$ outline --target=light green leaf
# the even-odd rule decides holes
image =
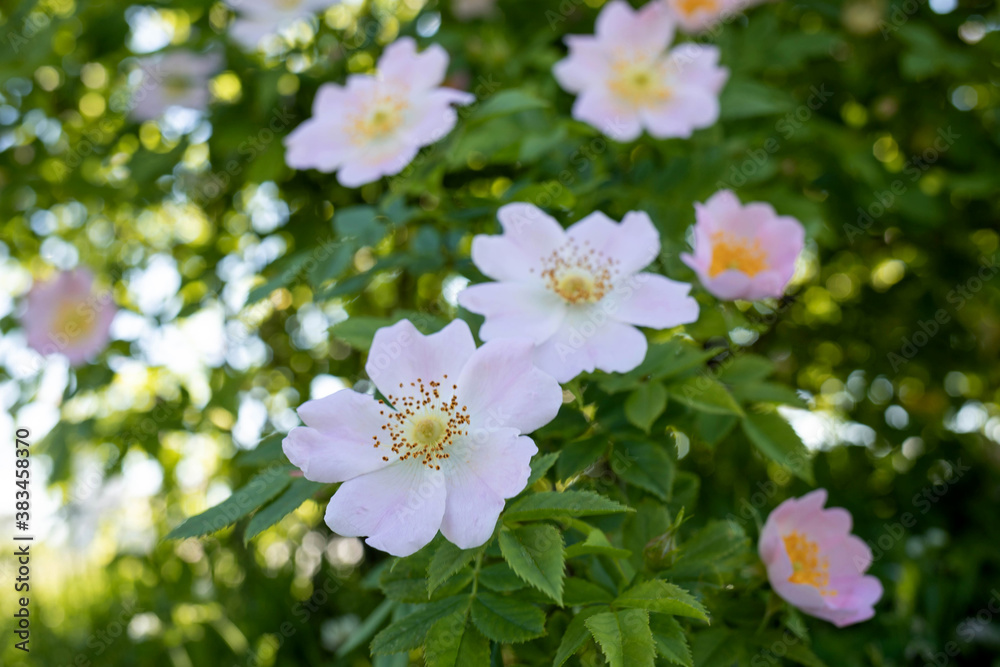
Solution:
[[[778,413],[748,414],[742,421],[743,431],[754,445],[766,456],[790,470],[796,475],[811,485],[815,485],[812,469],[812,462],[807,449],[793,428]]]
[[[589,532],[585,540],[576,543],[566,548],[565,552],[566,558],[571,558],[584,555],[601,555],[616,558],[626,558],[631,555],[631,551],[614,547],[608,540],[603,531],[596,528]]]
[[[722,362],[719,377],[720,381],[731,384],[743,383],[761,380],[771,375],[774,371],[774,364],[763,356],[745,353]]]
[[[658,653],[663,658],[682,667],[694,667],[690,648],[685,633],[677,620],[671,616],[663,614],[654,614],[650,619],[650,627]]]
[[[584,579],[569,576],[565,581],[564,588],[564,604],[568,607],[595,604],[607,604],[613,601],[614,595],[604,587]]]
[[[461,549],[450,542],[444,540],[436,551],[428,567],[427,587],[429,595],[433,594],[434,590],[469,563],[477,553],[478,549]]]
[[[234,523],[278,495],[291,481],[290,472],[293,466],[274,466],[257,474],[247,484],[236,491],[224,501],[200,514],[189,518],[172,530],[164,539],[180,539],[213,533]]]
[[[373,638],[370,648],[373,655],[388,655],[412,650],[420,646],[433,624],[443,617],[457,612],[468,604],[468,595],[457,595],[445,599],[417,606],[414,612],[393,622]]]
[[[779,403],[801,408],[807,408],[807,402],[792,388],[776,382],[751,382],[743,384],[735,385],[732,389],[733,395],[740,401],[746,403]]]
[[[667,389],[670,397],[698,411],[716,414],[733,414],[742,416],[743,412],[726,387],[713,378],[703,374],[669,385]]]
[[[504,597],[488,591],[480,591],[473,600],[471,611],[473,621],[478,629],[491,640],[504,643],[520,643],[543,635],[545,616],[541,609],[530,603],[515,597]]]
[[[652,425],[667,407],[667,394],[662,384],[655,382],[648,382],[639,385],[627,398],[624,406],[627,420],[648,434]]]
[[[501,552],[511,568],[520,578],[562,605],[563,580],[565,568],[562,533],[553,526],[541,524],[523,526],[513,529],[505,528],[500,532],[499,541]]]
[[[531,472],[525,488],[531,487],[537,480],[542,478],[553,465],[560,456],[560,452],[554,452],[534,457],[530,463]]]
[[[585,622],[589,617],[602,612],[602,608],[598,607],[583,608],[570,622],[564,632],[553,663],[553,667],[560,667],[575,653],[582,647],[590,636],[590,631]]]
[[[646,609],[651,611],[695,618],[708,622],[710,617],[704,606],[687,591],[680,587],[662,580],[655,579],[637,585],[620,595],[612,604],[616,607],[625,607]]]
[[[476,665],[488,665],[490,657],[490,644],[488,639],[482,635],[468,619],[467,610],[463,609],[436,622],[428,631],[424,647],[424,656],[426,667],[466,667]]]
[[[590,616],[584,622],[597,642],[611,667],[653,667],[656,649],[650,629],[648,613],[642,609],[625,609],[625,610],[604,612]]]
[[[271,503],[264,507],[251,518],[247,526],[244,536],[244,542],[246,543],[270,527],[274,525],[315,495],[327,485],[302,478],[292,479],[287,489]]]
[[[566,517],[575,517],[593,515],[603,515],[631,511],[627,506],[622,505],[599,494],[589,491],[570,491],[560,492],[550,491],[530,494],[512,503],[503,515],[506,521],[525,521]]]
[[[468,124],[480,123],[493,118],[529,110],[545,108],[549,106],[548,102],[528,92],[517,89],[509,89],[498,92],[487,99],[468,117]]]

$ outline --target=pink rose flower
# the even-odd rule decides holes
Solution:
[[[695,203],[696,223],[694,227],[693,254],[681,254],[681,259],[696,272],[706,289],[720,299],[727,300],[741,299],[754,300],[770,297],[780,298],[794,273],[796,261],[804,246],[804,229],[799,221],[789,216],[778,216],[770,203],[754,202],[743,206],[731,190],[720,190],[703,204]]]
[[[530,340],[492,341],[477,349],[468,325],[457,319],[435,334],[424,336],[406,319],[376,332],[365,368],[386,402],[348,389],[302,404],[297,411],[307,426],[294,428],[283,441],[284,454],[312,481],[343,482],[331,500],[324,519],[332,530],[344,536],[367,536],[368,545],[400,557],[412,554],[431,541],[439,529],[446,538],[463,549],[482,545],[492,534],[505,500],[524,490],[530,471],[529,460],[538,450],[530,438],[523,436],[554,419],[563,400],[559,383],[532,365]]]
[[[48,282],[34,284],[28,294],[26,309],[22,318],[28,345],[43,355],[58,353],[65,355],[73,366],[79,366],[90,360],[106,347],[110,339],[109,330],[116,311],[110,292],[94,293],[94,275],[87,269],[81,268],[59,273],[54,279]]]
[[[199,54],[188,51],[174,51],[164,54],[140,59],[140,67],[143,73],[142,81],[133,96],[132,118],[141,121],[157,119],[172,105],[202,111],[206,109],[210,100],[208,81],[221,67],[223,58],[217,53]]]
[[[766,566],[769,580],[776,593],[786,601],[808,614],[842,627],[869,619],[874,615],[873,605],[881,598],[884,589],[876,577],[862,575],[872,564],[872,553],[863,541],[851,534],[852,520],[850,513],[841,508],[823,509],[827,498],[826,489],[818,489],[798,499],[789,499],[780,504],[768,517],[760,534],[759,553]]]
[[[296,21],[307,18],[334,5],[339,4],[339,0],[227,0],[227,4],[237,12],[237,17],[229,27],[229,33],[244,49],[251,50],[255,49],[264,37],[276,33]]]
[[[748,5],[757,3],[749,0],[664,0],[671,14],[686,33],[691,34],[696,34],[704,32],[727,19],[740,14]]]
[[[687,43],[665,52],[674,35],[674,20],[664,2],[650,2],[637,11],[621,0],[612,0],[600,11],[593,36],[570,35],[566,37],[570,55],[554,65],[553,74],[564,90],[578,95],[572,111],[574,118],[590,124],[617,141],[635,140],[644,129],[657,138],[688,137],[697,129],[712,126],[719,117],[718,96],[728,77],[728,69],[718,66],[719,50],[713,46]]]
[[[691,285],[671,280],[661,275],[641,272],[660,252],[659,234],[645,212],[629,212],[619,224],[597,211],[564,230],[558,222],[533,205],[513,202],[500,208],[497,215],[504,232],[500,236],[477,235],[472,242],[472,259],[481,272],[497,281],[468,287],[458,295],[460,305],[487,318],[479,334],[484,341],[525,335],[535,343],[535,364],[563,383],[585,371],[627,372],[640,364],[648,351],[646,337],[636,326],[666,329],[697,320],[698,304],[688,293]]]
[[[347,187],[356,187],[402,171],[413,159],[422,147],[435,142],[451,131],[457,120],[457,113],[451,104],[469,104],[476,98],[469,93],[441,86],[448,66],[448,55],[442,47],[435,45],[418,54],[413,38],[404,37],[387,46],[379,61],[377,76],[355,75],[348,77],[346,86],[327,84],[320,87],[313,104],[313,117],[302,124],[285,139],[287,164],[294,169],[315,168],[324,172],[337,171],[338,182]]]

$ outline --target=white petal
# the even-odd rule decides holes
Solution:
[[[409,396],[417,391],[409,384],[418,380],[429,381],[441,381],[445,374],[451,383],[456,382],[467,363],[476,351],[474,340],[467,324],[461,320],[454,320],[438,332],[427,336],[419,332],[409,320],[403,320],[391,326],[380,329],[375,333],[366,365],[367,374],[384,395]]]
[[[697,302],[689,293],[692,285],[668,279],[660,274],[640,273],[624,281],[615,292],[604,298],[618,304],[612,315],[619,321],[634,325],[663,329],[693,322],[698,319],[699,307]]]
[[[536,344],[543,342],[553,335],[560,325],[566,313],[566,304],[562,298],[538,284],[506,282],[494,283],[485,283],[471,286],[459,293],[458,298],[460,305],[472,312],[486,316],[486,320],[480,329],[479,335],[485,341],[501,338],[518,337],[528,337]]]

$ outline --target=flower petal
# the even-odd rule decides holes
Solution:
[[[536,344],[543,342],[553,335],[564,319],[566,312],[565,300],[540,285],[525,283],[502,282],[498,283],[486,283],[470,286],[458,294],[458,301],[461,306],[472,312],[486,316],[486,320],[480,329],[479,336],[485,341],[501,338],[528,337]]]
[[[419,379],[440,381],[445,374],[453,382],[459,378],[463,368],[476,350],[475,343],[468,326],[463,320],[455,320],[436,333],[424,336],[409,320],[402,320],[392,326],[379,329],[374,336],[365,368],[369,376],[384,396],[408,396],[417,391],[409,385]]]
[[[562,389],[555,380],[532,364],[533,345],[528,338],[507,338],[487,342],[472,355],[459,377],[457,394],[461,404],[467,406],[471,420],[470,438],[481,438],[480,433],[503,428],[515,428],[524,433],[528,433],[546,424],[555,417],[562,403]]]
[[[621,275],[629,275],[635,273],[650,264],[656,257],[660,250],[660,241],[659,234],[648,215],[641,211],[633,211],[626,214],[619,224],[600,211],[590,214],[571,226],[567,231],[567,235],[578,243],[587,245],[591,248],[599,250],[604,256],[615,261],[615,269]]]
[[[608,314],[600,311],[600,303],[584,311],[572,313],[552,338],[536,348],[535,359],[538,366],[561,382],[567,382],[582,372],[589,372],[598,369],[608,372],[626,372],[635,368],[644,359],[648,345],[645,336],[633,326],[612,320]]]
[[[525,280],[538,275],[542,259],[561,247],[565,241],[565,233],[557,221],[537,207],[526,203],[512,203],[501,207],[496,214],[504,233],[499,236],[478,235],[474,238],[472,246],[472,259],[481,272],[496,280]]]
[[[615,319],[632,325],[663,329],[694,322],[698,319],[699,309],[697,301],[689,293],[692,285],[668,279],[658,274],[640,273],[623,282],[621,287],[604,299],[615,299],[619,305],[612,314]]]
[[[406,461],[345,481],[331,499],[326,511],[325,522],[335,532],[344,536],[367,536],[366,544],[396,556],[409,556],[431,541],[440,527],[444,513],[446,493],[444,477],[441,471],[431,469],[416,461]]]

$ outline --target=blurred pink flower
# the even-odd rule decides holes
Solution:
[[[89,270],[81,268],[62,272],[49,282],[35,283],[28,294],[26,308],[22,320],[29,346],[43,355],[60,353],[66,356],[72,365],[79,366],[90,360],[106,347],[110,339],[109,332],[112,320],[116,312],[110,292],[96,293],[94,289],[94,276]]]
[[[709,127],[717,121],[719,114],[718,96],[728,77],[728,69],[718,66],[719,51],[715,46],[687,43],[665,52],[674,35],[674,20],[664,2],[650,2],[637,11],[621,0],[612,0],[602,10],[597,19],[594,35],[571,35],[566,37],[570,55],[554,65],[553,74],[563,89],[578,95],[572,111],[574,117],[590,124],[617,141],[635,140],[644,129],[656,138],[689,137],[695,129]]]
[[[530,340],[491,341],[477,349],[467,324],[457,319],[435,334],[424,336],[407,320],[376,331],[365,368],[386,402],[348,389],[302,404],[297,411],[307,426],[294,428],[283,441],[284,454],[312,481],[343,482],[331,500],[324,517],[331,530],[345,536],[367,536],[368,545],[398,556],[410,555],[431,541],[438,531],[462,549],[482,545],[492,534],[505,500],[524,489],[530,472],[529,461],[538,450],[532,440],[524,435],[553,420],[562,402],[562,392],[556,381],[532,365]]]
[[[680,26],[686,33],[695,34],[703,32],[729,17],[737,14],[750,3],[746,0],[664,0],[671,14]]]
[[[552,218],[531,204],[515,203],[501,207],[497,216],[504,230],[500,236],[478,235],[472,242],[472,259],[481,272],[499,282],[472,285],[459,293],[458,301],[464,308],[487,317],[479,332],[483,341],[527,335],[536,344],[535,363],[562,383],[585,371],[627,372],[642,363],[647,350],[646,336],[636,326],[664,329],[695,321],[698,316],[698,303],[688,295],[691,286],[656,274],[640,272],[660,253],[659,234],[645,212],[629,212],[619,224],[600,212],[594,212],[565,230]]]
[[[218,53],[200,54],[188,51],[173,51],[165,54],[152,56],[139,60],[143,76],[138,88],[133,95],[131,115],[138,121],[157,119],[169,107],[178,106],[202,111],[206,109],[210,100],[208,81],[221,67],[222,59]]]
[[[798,499],[789,499],[780,504],[768,517],[760,534],[759,553],[766,566],[768,577],[775,592],[786,601],[808,614],[831,622],[840,627],[867,620],[874,615],[873,605],[882,597],[883,589],[878,578],[863,575],[872,563],[872,553],[863,541],[851,534],[852,520],[850,513],[841,508],[823,509],[827,498],[826,489],[818,489]]]
[[[227,0],[227,5],[237,12],[237,17],[229,27],[229,35],[247,50],[254,50],[264,37],[275,33],[295,21],[309,17],[334,5],[339,4],[339,0]]]
[[[353,75],[348,77],[346,85],[326,84],[320,87],[313,104],[313,117],[302,124],[285,139],[287,164],[294,169],[315,168],[324,172],[338,171],[337,180],[346,187],[356,187],[402,171],[413,159],[422,147],[433,143],[451,131],[457,120],[457,113],[451,104],[469,104],[476,98],[468,93],[441,86],[449,62],[447,52],[437,44],[418,54],[413,38],[404,37],[388,45],[379,61],[377,76]]]
[[[695,203],[696,223],[694,227],[693,254],[681,254],[682,261],[695,270],[706,289],[722,300],[746,299],[755,300],[767,297],[781,297],[795,270],[796,261],[804,246],[804,229],[799,221],[789,216],[779,216],[769,203],[755,202],[742,206],[734,193],[727,189],[716,193],[703,204]]]

